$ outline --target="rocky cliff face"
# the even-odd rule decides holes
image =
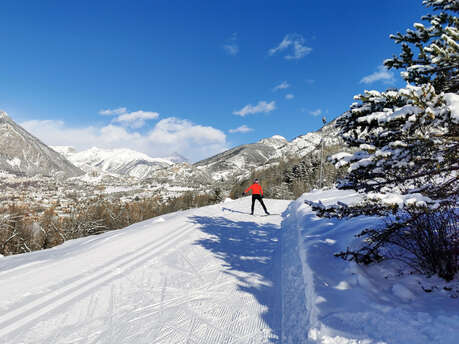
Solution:
[[[4,112],[0,111],[0,170],[8,172],[13,174],[31,176],[38,175],[51,176],[74,177],[85,173],[70,162],[63,156],[52,149],[18,125]]]

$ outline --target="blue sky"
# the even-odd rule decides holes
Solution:
[[[348,1],[124,1],[15,1],[0,1],[0,11],[2,19],[0,65],[0,108],[46,143],[53,145],[72,145],[79,149],[97,146],[108,148],[129,147],[156,156],[165,156],[176,151],[195,161],[228,148],[278,134],[290,139],[320,128],[322,115],[332,119],[344,112],[353,101],[353,95],[368,89],[383,90],[404,85],[397,71],[389,72],[380,67],[383,60],[399,52],[399,48],[388,37],[390,33],[403,32],[426,13],[420,0]]]

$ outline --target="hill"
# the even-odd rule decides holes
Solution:
[[[33,175],[54,176],[59,175],[67,177],[81,176],[84,172],[70,162],[64,157],[50,148],[25,130],[11,119],[6,113],[0,111],[0,170],[18,175],[35,176]]]

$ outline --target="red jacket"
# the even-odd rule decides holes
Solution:
[[[250,189],[252,192],[252,194],[259,194],[263,196],[263,191],[261,185],[257,184],[259,183],[255,183],[253,184],[245,190],[245,193],[248,193]]]

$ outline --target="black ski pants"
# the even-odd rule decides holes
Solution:
[[[253,194],[252,197],[251,214],[255,213],[254,212],[255,200],[258,200],[261,204],[265,212],[265,213],[269,213],[268,212],[262,198],[260,194]]]

